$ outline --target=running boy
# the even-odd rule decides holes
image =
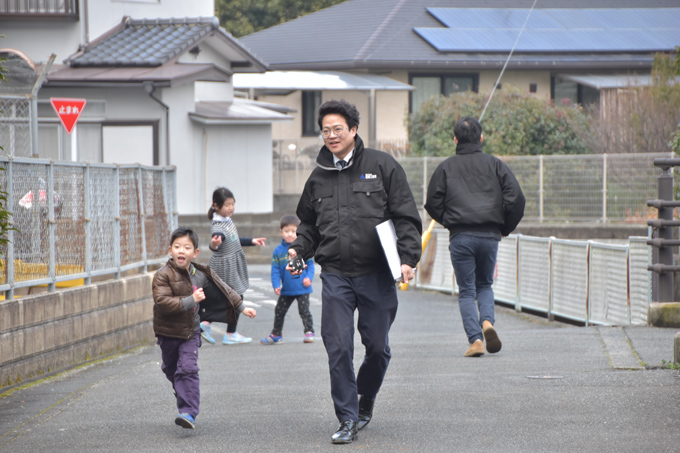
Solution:
[[[185,428],[194,429],[200,401],[198,366],[198,349],[201,345],[200,320],[197,308],[199,303],[205,299],[204,286],[215,285],[236,310],[252,318],[257,314],[254,309],[244,307],[240,297],[215,274],[209,267],[192,263],[199,253],[197,233],[188,228],[179,228],[172,232],[169,250],[170,258],[166,264],[156,272],[152,285],[154,304],[153,315],[153,328],[161,350],[162,360],[161,369],[172,384],[180,414],[175,419],[176,424]]]
[[[284,215],[280,221],[280,230],[282,238],[281,244],[274,250],[272,258],[271,279],[275,293],[279,296],[275,310],[274,326],[271,334],[259,341],[266,345],[282,343],[282,330],[286,313],[295,299],[297,299],[299,314],[303,322],[305,334],[304,343],[313,343],[315,338],[312,315],[309,309],[309,296],[312,291],[312,281],[314,274],[314,266],[312,257],[306,261],[306,267],[301,275],[293,276],[285,270],[288,260],[288,249],[291,243],[296,239],[299,220],[295,215]]]

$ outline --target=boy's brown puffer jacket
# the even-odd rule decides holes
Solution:
[[[183,310],[182,299],[193,294],[193,288],[188,271],[177,267],[171,258],[154,276],[152,288],[154,302],[153,319],[154,334],[174,338],[189,339],[193,335],[194,317],[194,310]],[[220,279],[209,267],[194,263],[195,268],[204,273],[221,291],[231,303],[236,310],[241,311],[239,308],[242,303],[241,297]],[[233,309],[228,311],[228,322],[236,322]]]

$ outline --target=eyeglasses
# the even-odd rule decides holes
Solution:
[[[340,137],[346,129],[346,128],[339,126],[338,126],[331,129],[323,129],[321,132],[323,138],[329,138],[331,135],[331,133],[337,137]]]

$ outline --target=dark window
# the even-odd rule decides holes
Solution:
[[[551,79],[552,85],[551,96],[556,106],[574,104],[586,105],[599,103],[600,92],[596,89],[582,84],[556,76]]]
[[[70,20],[78,19],[79,15],[78,10],[79,0],[14,0],[10,1],[0,1],[0,18],[16,18],[20,17],[31,18],[66,18]]]
[[[412,112],[419,110],[422,103],[437,95],[449,96],[453,93],[471,91],[478,92],[478,74],[410,74],[410,84],[417,89],[411,93],[410,102],[410,107]]]
[[[319,135],[320,131],[318,127],[317,120],[318,110],[321,104],[321,91],[302,91],[302,136],[312,136]]]

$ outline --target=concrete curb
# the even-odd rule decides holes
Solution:
[[[604,343],[612,368],[626,370],[643,370],[646,368],[641,364],[637,355],[634,351],[627,336],[622,327],[597,327],[598,331]]]
[[[664,303],[650,303],[648,310],[648,324],[655,327],[680,327],[680,302],[668,302]]]
[[[674,337],[674,361],[676,364],[680,364],[680,332],[678,332]]]

